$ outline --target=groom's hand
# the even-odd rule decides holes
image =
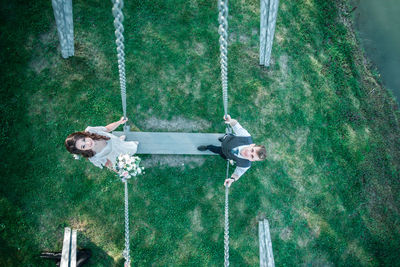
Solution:
[[[228,124],[231,122],[231,116],[227,114],[227,115],[222,118],[226,121],[224,122]]]
[[[225,180],[224,185],[224,186],[228,186],[228,189],[234,181],[234,179],[230,178],[229,178]]]

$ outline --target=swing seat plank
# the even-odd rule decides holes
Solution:
[[[121,131],[114,131],[113,134],[117,136],[126,135],[126,141],[137,141],[139,142],[137,154],[169,154],[192,155],[218,155],[208,151],[201,151],[197,150],[197,147],[203,145],[211,145],[220,146],[221,142],[217,139],[225,135],[221,133],[193,133],[171,132],[129,132],[125,133]]]

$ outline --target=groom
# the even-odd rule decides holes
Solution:
[[[201,151],[209,150],[214,153],[219,154],[222,158],[235,161],[237,166],[234,172],[231,177],[225,180],[224,185],[230,187],[231,184],[239,179],[251,166],[251,162],[256,161],[260,161],[265,160],[266,156],[266,150],[264,146],[257,145],[253,143],[251,136],[235,119],[231,119],[230,114],[223,118],[232,128],[235,134],[228,134],[220,138],[221,146],[207,145],[208,146],[203,145],[196,148]]]

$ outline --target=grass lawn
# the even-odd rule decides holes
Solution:
[[[388,91],[381,85],[378,73],[364,58],[352,31],[347,1],[303,0],[280,1],[271,68],[259,67],[259,0],[231,0],[229,6],[229,113],[248,129],[256,143],[265,144],[268,154],[266,162],[257,162],[230,190],[230,261],[232,266],[255,266],[259,264],[258,219],[266,217],[270,222],[275,262],[277,266],[395,266],[400,248],[400,110]],[[89,266],[122,266],[124,239],[123,208],[123,185],[111,172],[97,168],[85,160],[76,161],[65,149],[63,142],[68,134],[90,126],[104,125],[119,119],[122,114],[111,1],[73,0],[75,43],[75,56],[64,61],[61,56],[51,2],[43,0],[31,1],[1,1],[0,11],[1,55],[1,149],[3,157],[0,177],[0,266],[55,266],[38,258],[40,251],[61,251],[64,226],[78,229],[78,246],[91,249],[93,253]],[[164,1],[126,1],[124,9],[128,115],[135,130],[149,131],[222,132],[224,128],[220,79],[217,13],[217,1],[197,0],[168,0]],[[129,184],[132,266],[221,266],[223,262],[223,225],[225,162],[218,157],[164,156],[142,156],[147,173]]]

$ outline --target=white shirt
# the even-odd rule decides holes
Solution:
[[[238,122],[236,125],[232,127],[233,131],[234,132],[236,136],[240,136],[247,137],[251,136],[246,129],[244,129]],[[237,175],[238,176],[237,180],[251,167],[236,167],[236,168],[233,174]],[[242,146],[235,147],[239,149],[239,151],[237,157],[245,159],[245,158],[240,154],[243,148],[248,147],[248,145],[244,145]]]

